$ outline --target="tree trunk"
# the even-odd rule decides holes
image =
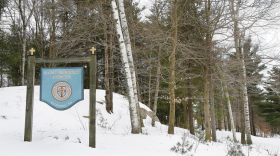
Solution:
[[[226,114],[227,113],[223,113],[225,114],[224,119],[224,124],[225,126],[224,127],[226,132],[228,129],[228,118]],[[225,110],[224,110],[225,112],[227,111]]]
[[[155,121],[157,110],[157,103],[158,99],[159,87],[160,82],[161,66],[160,60],[161,58],[161,51],[159,48],[158,57],[158,63],[157,68],[156,83],[156,87],[154,99],[153,111],[152,126],[155,127]]]
[[[208,29],[206,33],[206,53],[209,58],[208,67],[209,80],[210,84],[209,83],[210,95],[211,115],[211,122],[212,136],[212,140],[216,142],[216,122],[215,115],[214,98],[214,91],[213,82],[214,84],[213,75],[213,71],[212,67],[213,63],[213,53],[211,49],[212,49],[212,40],[210,26],[210,10],[211,4],[209,0],[205,0],[205,7],[206,19],[206,23],[208,27]]]
[[[127,19],[126,21],[126,16],[124,8],[124,4],[123,0],[118,0],[120,15],[120,23],[122,28],[124,40],[125,45],[127,53],[128,61],[131,74],[131,78],[133,87],[134,97],[135,102],[138,108],[139,114],[140,114],[140,109],[138,97],[136,81],[136,77],[134,65],[133,60],[131,44],[128,28]],[[141,114],[140,117],[141,127],[144,127],[143,118],[142,120]]]
[[[236,7],[236,10],[234,10],[234,1],[232,0],[232,9],[234,12],[233,11],[234,30],[234,38],[235,46],[237,57],[240,63],[241,67],[240,75],[242,76],[242,80],[241,87],[243,98],[244,113],[245,123],[245,127],[247,139],[247,144],[252,144],[251,134],[250,125],[248,103],[247,87],[246,76],[246,69],[244,59],[244,53],[242,49],[241,48],[241,37],[240,32],[238,27],[239,9],[241,4],[241,0],[238,0]],[[242,56],[239,56],[240,55]]]
[[[51,15],[52,13],[51,18],[52,18],[51,21],[50,36],[49,42],[50,40],[49,47],[49,58],[52,58],[53,56],[53,51],[54,47],[53,49],[53,44],[55,41],[55,28],[56,30],[55,21],[55,13],[56,15],[55,11],[55,7],[54,9],[55,4],[54,0],[52,0],[51,5],[52,5],[51,10],[52,10]],[[49,67],[53,66],[51,65],[53,64],[49,64]]]
[[[202,124],[201,130],[204,131],[205,130],[204,123],[205,123],[204,120],[205,122],[203,111],[204,113],[204,109],[202,107],[202,111],[201,109],[200,113]]]
[[[161,65],[160,61],[161,57],[161,50],[159,46],[158,53],[158,63],[157,61],[158,65],[157,68],[156,83],[156,87],[154,99],[153,111],[152,126],[153,127],[155,127],[155,121],[157,110],[157,103],[158,99],[159,87],[160,81],[161,69]],[[155,0],[156,10],[157,14],[158,13],[157,2],[157,0]],[[158,18],[157,19],[158,21]]]
[[[1,67],[1,74],[0,72],[1,76],[1,81],[0,84],[1,82],[0,87],[1,89],[3,86],[3,71]]]
[[[184,113],[183,118],[184,116],[184,126],[185,124],[184,128],[186,129],[189,129],[189,112],[188,105],[187,101],[183,103],[184,108],[183,109]]]
[[[25,5],[24,1],[22,5],[22,0],[19,0],[18,8],[19,8],[21,18],[22,22],[23,31],[22,38],[22,53],[20,73],[21,73],[21,83],[22,87],[25,83],[24,84],[25,76],[24,78],[25,74],[25,70],[26,54],[26,48],[27,40],[26,33],[27,25],[25,13]]]
[[[176,48],[174,46],[173,49],[170,59],[170,67],[169,86],[170,102],[170,108],[169,121],[168,130],[168,134],[174,134],[175,118],[175,52]]]
[[[145,103],[144,102],[142,98],[141,92],[139,84],[139,79],[137,67],[135,69],[136,79],[137,91],[139,99],[138,98],[139,102]]]
[[[251,121],[251,123],[250,121],[251,125],[252,129],[251,134],[255,136],[256,136],[255,122],[254,119],[254,109],[251,103],[249,103],[250,105],[250,111],[251,119],[250,117]]]
[[[216,142],[217,141],[216,136],[216,121],[215,112],[214,97],[214,92],[213,81],[213,77],[212,68],[210,68],[211,71],[210,74],[211,72],[210,77],[210,97],[211,113],[211,123],[212,137],[212,141]]]
[[[121,55],[121,57],[123,64],[126,77],[127,88],[129,97],[129,106],[131,122],[132,133],[135,134],[139,134],[141,131],[141,126],[140,119],[139,108],[137,105],[134,92],[133,90],[133,86],[131,73],[129,65],[127,52],[123,37],[121,26],[116,3],[115,1],[112,1],[112,7],[114,15],[114,19],[118,20],[117,21],[116,26],[116,30],[119,36],[119,40]]]
[[[109,69],[110,67],[109,62],[110,58],[109,49],[108,45],[110,44],[110,54],[112,50],[112,35],[110,35],[109,40],[110,40],[108,44],[108,22],[105,16],[108,16],[109,18],[109,14],[108,11],[106,11],[105,5],[102,4],[100,8],[100,12],[103,23],[103,30],[104,36],[103,34],[104,40],[103,38],[102,43],[104,47],[104,51],[105,57],[104,61],[105,71],[104,81],[105,89],[105,96],[106,110],[109,114],[113,113],[112,104],[111,90],[113,90],[110,87],[110,73]]]
[[[27,42],[26,31],[26,27],[27,26],[23,25],[23,39],[22,48],[22,52],[21,67],[21,85],[24,86],[25,82],[24,84],[25,78],[25,70],[26,54],[26,46]]]
[[[109,39],[110,45],[110,47],[109,52],[110,50],[109,59],[109,87],[110,89],[109,88],[110,104],[110,110],[113,114],[113,98],[114,82],[114,50],[113,46],[114,38],[113,33],[110,33]],[[112,22],[110,22],[110,29],[112,32],[114,28],[113,28],[114,26]],[[110,15],[110,17],[113,21],[113,16],[111,12]]]
[[[210,120],[209,105],[209,83],[207,78],[205,79],[204,94],[204,111],[205,127],[205,141],[211,141],[211,132],[210,127],[211,129],[210,124]]]
[[[221,117],[223,118],[219,118],[220,124],[220,128],[219,126],[220,131],[223,130],[225,126],[224,125],[224,105],[223,101],[224,97],[224,95],[222,92],[222,95],[220,103],[220,110],[218,110],[222,113]],[[220,87],[223,88],[222,86]],[[222,90],[223,93],[223,89]]]
[[[148,107],[151,108],[151,78],[152,80],[151,76],[152,74],[151,71],[152,73],[152,69],[151,66],[152,68],[151,62],[151,58],[152,60],[151,55],[150,53],[149,63],[149,67],[150,65],[149,70],[149,76],[148,91]]]
[[[193,116],[193,109],[192,98],[192,94],[191,81],[190,76],[187,77],[189,77],[187,81],[188,91],[188,110],[189,114],[188,112],[189,116],[189,129],[191,134],[195,135],[194,129]],[[188,66],[188,74],[190,74],[191,63],[189,61]]]
[[[168,134],[174,134],[175,118],[175,88],[176,84],[175,79],[175,63],[176,61],[175,56],[177,44],[177,36],[178,30],[177,32],[178,27],[177,14],[178,3],[177,0],[175,0],[174,3],[173,18],[174,36],[172,44],[172,52],[169,58],[170,68],[169,74],[170,72],[169,79],[169,85],[170,103],[170,108],[169,121],[168,130]]]
[[[111,114],[112,113],[111,108],[112,108],[111,103],[110,90],[109,73],[109,58],[108,45],[107,47],[108,43],[108,39],[107,28],[107,23],[104,17],[104,15],[102,15],[102,17],[104,25],[103,24],[104,37],[103,44],[105,47],[104,51],[105,55],[105,75],[104,79],[105,87],[105,97],[106,109],[109,114]],[[102,12],[103,14],[105,13],[103,12]]]
[[[244,110],[245,126],[247,140],[247,144],[252,144],[251,133],[250,126],[249,111],[248,104],[249,106],[248,101],[247,89],[246,76],[246,70],[244,60],[244,55],[242,51],[242,63],[243,79],[242,88],[243,96],[244,106]]]
[[[193,108],[192,99],[192,95],[190,85],[188,88],[188,108],[189,120],[188,124],[189,122],[189,129],[191,134],[195,135],[194,129],[193,116]],[[189,79],[188,81],[190,81]]]
[[[234,142],[237,142],[236,135],[235,127],[234,122],[233,116],[232,112],[230,99],[229,96],[227,84],[224,84],[224,87],[226,98],[228,109],[229,119],[230,123],[229,128],[229,131],[231,126],[232,135],[233,133],[233,138]]]
[[[231,121],[230,116],[228,111],[228,123],[227,121],[228,125],[228,131],[232,131],[232,127],[231,129],[232,125],[231,127]],[[233,118],[233,122],[234,124],[234,120]],[[229,109],[229,108],[228,107],[228,109]]]
[[[20,85],[22,85],[23,87],[25,80],[25,68],[26,58],[27,50],[26,52],[27,40],[27,27],[29,24],[31,16],[32,17],[34,10],[36,2],[37,1],[32,1],[32,5],[25,3],[29,3],[28,1],[18,0],[19,1],[15,4],[18,6],[16,6],[19,12],[20,19],[22,23],[22,32],[19,32],[20,35],[22,33],[21,43],[22,49],[20,69]],[[26,14],[26,6],[29,5],[31,9],[29,12],[28,17]],[[15,22],[17,21],[12,21]]]
[[[241,121],[241,144],[246,144],[245,133],[245,126],[244,113],[244,109],[242,100],[238,103],[240,104],[241,114],[241,119],[240,117]],[[242,97],[241,95],[240,97]]]
[[[119,71],[115,71],[115,69],[113,73],[114,77],[114,92],[119,93],[120,91],[120,87],[119,78],[118,80],[119,76]]]

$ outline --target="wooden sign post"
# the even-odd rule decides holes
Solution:
[[[35,72],[35,58],[33,55],[33,54],[35,51],[33,48],[31,50],[30,49],[31,55],[28,56],[27,81],[27,89],[26,102],[26,106],[25,123],[24,140],[25,141],[31,141],[32,139],[32,132],[33,114],[34,94],[34,90]]]
[[[90,98],[89,103],[89,147],[95,148],[96,146],[96,92],[96,59],[95,50],[94,46],[91,50],[92,52],[90,56],[91,57],[75,58],[57,58],[49,59],[35,58],[32,54],[36,51],[32,48],[30,51],[30,55],[28,57],[27,81],[27,86],[26,105],[25,126],[24,137],[24,141],[32,142],[32,129],[33,113],[34,97],[34,93],[35,71],[35,64],[38,63],[89,63],[90,69],[90,87],[89,85],[90,90],[89,94]]]
[[[89,81],[90,87],[90,101],[89,118],[89,146],[95,148],[96,146],[96,110],[96,56],[94,52],[95,50],[93,46],[92,50],[92,54],[90,56],[90,66],[89,64],[90,68],[90,83]]]

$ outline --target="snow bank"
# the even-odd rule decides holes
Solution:
[[[190,135],[188,130],[179,128],[175,128],[175,135],[167,135],[168,126],[156,122],[156,127],[151,127],[151,119],[149,116],[144,120],[145,128],[143,128],[143,134],[130,134],[131,130],[128,103],[127,99],[123,96],[118,94],[113,94],[114,106],[114,113],[109,115],[106,111],[105,100],[104,98],[105,94],[105,90],[97,90],[97,99],[96,108],[97,120],[96,149],[88,148],[88,119],[82,116],[88,116],[89,109],[88,90],[84,92],[85,100],[80,102],[71,108],[65,111],[57,111],[39,100],[39,87],[36,85],[34,95],[33,138],[32,142],[23,142],[24,132],[26,91],[26,87],[9,87],[0,89],[0,146],[1,156],[60,156],[64,155],[71,156],[90,156],[94,155],[101,156],[146,156],[159,155],[163,156],[178,155],[182,155],[169,150],[174,146],[181,141],[181,137],[185,133],[189,142],[195,146],[190,153],[199,156],[211,155],[220,156],[225,156],[227,150],[226,137],[231,136],[231,132],[217,132],[220,143],[199,143],[195,136]],[[268,155],[268,151],[276,153],[280,145],[280,138],[259,138],[253,137],[253,141],[257,144],[250,148],[242,147],[244,153],[249,151],[251,155]],[[144,109],[151,112],[149,108],[142,104],[139,105]]]

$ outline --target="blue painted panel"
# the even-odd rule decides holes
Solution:
[[[42,101],[46,103],[53,108],[57,110],[65,110],[71,107],[77,103],[78,102],[83,100],[84,99],[83,88],[83,68],[81,67],[69,67],[65,68],[41,68],[41,80],[40,97],[40,101]]]

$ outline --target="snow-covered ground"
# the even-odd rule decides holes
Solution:
[[[176,135],[167,135],[167,126],[157,123],[155,128],[151,127],[151,120],[149,117],[144,121],[145,127],[142,134],[131,134],[130,120],[127,99],[123,96],[118,94],[114,94],[114,114],[107,114],[105,107],[104,100],[105,91],[101,90],[97,90],[97,132],[96,149],[88,147],[88,119],[83,117],[88,115],[89,109],[88,94],[88,90],[85,90],[85,100],[65,111],[57,111],[46,104],[39,101],[39,87],[35,86],[35,91],[33,125],[33,142],[23,142],[24,130],[26,91],[26,87],[16,87],[0,88],[0,156],[94,156],[163,156],[182,155],[169,150],[179,142],[182,142],[182,137],[185,132],[186,140],[193,148],[186,155],[192,154],[196,156],[226,156],[230,142],[226,138],[232,134],[226,131],[217,131],[218,142],[199,143],[198,139],[194,136],[190,135],[188,131],[180,128],[175,128]],[[252,137],[254,145],[242,147],[243,153],[247,156],[248,154],[252,156],[262,156],[280,154],[280,138],[268,138]],[[148,109],[144,104],[142,108]],[[240,133],[236,136],[240,139]]]

